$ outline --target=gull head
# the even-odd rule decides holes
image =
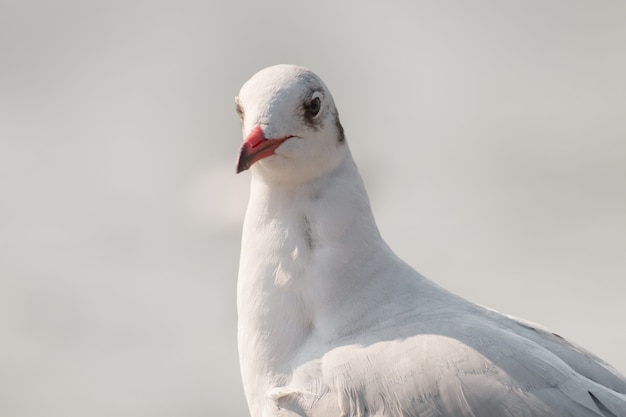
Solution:
[[[254,175],[259,175],[267,181],[288,184],[301,184],[315,179],[335,169],[346,156],[346,145],[343,131],[333,99],[328,89],[319,77],[306,68],[293,65],[276,65],[262,70],[257,73],[244,84],[235,100],[237,112],[241,120],[244,141],[241,147],[236,167],[237,174],[250,168]]]

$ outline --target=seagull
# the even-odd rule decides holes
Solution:
[[[361,176],[353,159],[331,93],[319,77],[303,66],[277,65],[262,69],[244,84],[235,100],[244,139],[236,164],[236,173],[251,170],[250,198],[244,220],[237,289],[238,344],[242,381],[252,417],[286,416],[495,417],[519,416],[538,417],[626,417],[626,378],[605,361],[538,324],[502,314],[469,301],[425,278],[394,254],[379,234]]]

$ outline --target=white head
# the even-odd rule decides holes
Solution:
[[[289,184],[300,184],[314,179],[336,168],[345,156],[347,147],[343,131],[333,99],[329,91],[320,78],[306,68],[293,65],[278,65],[262,69],[243,85],[236,100],[237,110],[241,120],[244,140],[237,163],[237,173],[250,168],[268,181]]]

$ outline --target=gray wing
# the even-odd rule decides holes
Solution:
[[[385,337],[385,329],[358,344],[339,345],[329,350],[320,359],[303,363],[296,370],[290,383],[276,390],[270,395],[276,406],[276,415],[323,416],[385,416],[454,417],[461,416],[494,417],[518,416],[537,417],[565,416],[578,417],[626,417],[626,380],[617,371],[595,356],[540,326],[491,311],[486,310],[467,314],[437,315],[436,323],[406,330],[405,336],[398,339],[396,327],[393,339]]]
[[[626,377],[605,361],[592,353],[538,324],[522,319],[510,316],[506,316],[515,326],[512,330],[518,331],[521,335],[543,347],[563,361],[580,377],[587,380],[589,384],[588,393],[599,409],[603,412],[602,416],[619,416],[626,415]]]

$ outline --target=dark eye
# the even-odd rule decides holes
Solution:
[[[321,108],[321,101],[319,97],[316,97],[304,104],[305,112],[308,117],[312,117],[316,116],[319,112]]]

